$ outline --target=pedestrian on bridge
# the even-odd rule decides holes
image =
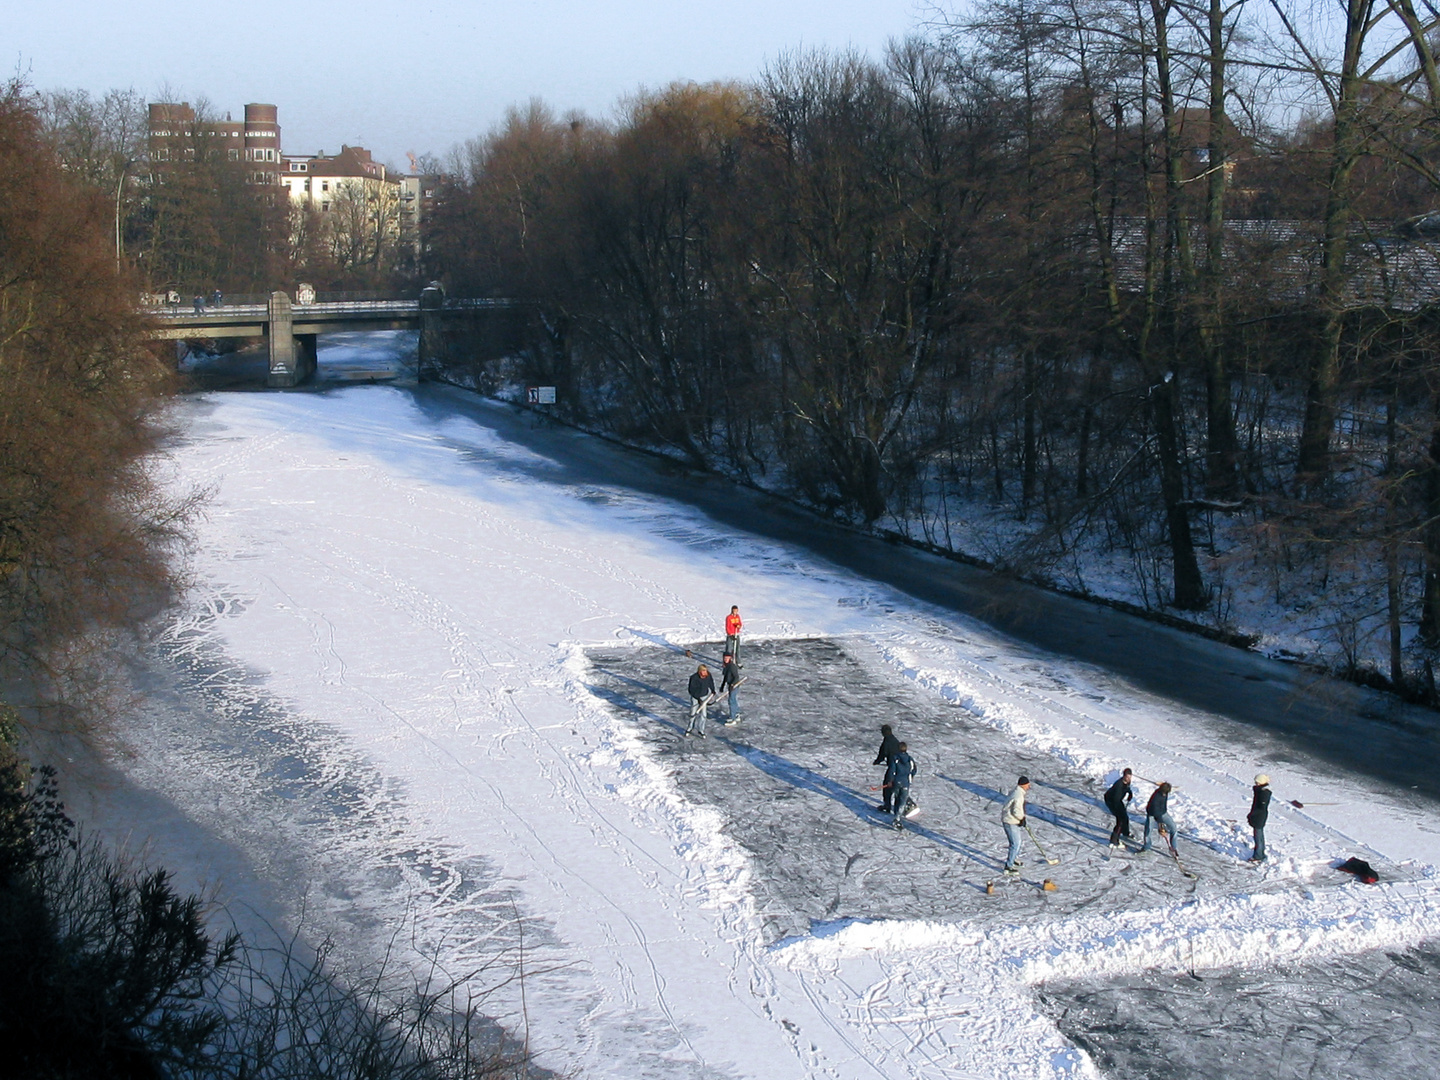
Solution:
[[[205,302],[204,297],[200,294],[195,294],[193,298],[193,304],[194,314],[199,315],[203,314],[205,309]]]

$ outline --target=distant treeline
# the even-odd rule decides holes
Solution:
[[[944,547],[965,548],[977,512],[1012,522],[986,556],[1044,577],[1085,553],[1128,552],[1137,595],[1223,623],[1236,615],[1238,562],[1283,605],[1327,595],[1338,614],[1327,632],[1340,663],[1420,694],[1431,693],[1429,654],[1440,640],[1440,373],[1435,367],[1440,267],[1426,240],[1437,201],[1440,82],[1434,59],[1435,20],[1405,0],[1349,0],[1325,6],[1166,0],[1009,0],[982,4],[873,60],[846,54],[788,55],[751,84],[677,85],[629,99],[613,124],[556,114],[536,102],[457,155],[426,238],[431,267],[454,292],[518,297],[532,304],[526,347],[518,360],[456,367],[475,380],[556,384],[564,417],[797,496],[844,519],[896,528]]]

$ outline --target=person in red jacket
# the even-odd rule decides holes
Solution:
[[[730,613],[725,620],[726,646],[724,651],[732,656],[737,667],[739,663],[739,639],[743,624],[739,612],[738,606],[732,606]]]

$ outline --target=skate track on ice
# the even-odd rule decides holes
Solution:
[[[123,768],[166,827],[155,854],[209,865],[239,902],[291,915],[303,905],[313,927],[382,949],[400,927],[457,973],[512,951],[522,930],[532,977],[495,992],[486,1009],[514,1031],[527,1022],[541,1064],[582,1077],[1095,1076],[1094,1067],[1035,1006],[1033,987],[1047,979],[1106,978],[1148,968],[1274,963],[1417,943],[1440,928],[1432,805],[1343,768],[1324,741],[1305,745],[1196,707],[1193,700],[1244,696],[1333,712],[1378,701],[1348,687],[1292,697],[1284,668],[1186,637],[1209,673],[1184,703],[1155,695],[1142,681],[1060,658],[788,544],[740,530],[780,518],[824,551],[827,530],[778,503],[680,473],[451,390],[359,387],[325,395],[210,395],[181,405],[186,432],[172,451],[173,482],[216,491],[200,533],[193,596],[162,636],[160,670],[189,661],[190,686],[220,686],[216,714],[235,713],[250,727],[213,747],[172,718],[137,722]],[[1176,783],[1179,827],[1216,860],[1235,856],[1252,773],[1265,766],[1277,793],[1270,838],[1276,857],[1248,890],[1044,918],[948,916],[820,922],[778,941],[770,934],[755,862],[716,807],[690,800],[652,747],[596,692],[587,649],[615,652],[710,639],[730,603],[740,603],[750,638],[855,640],[910,688],[1073,777],[1098,785],[1119,763]],[[1401,880],[1374,888],[1329,883],[1323,868],[1345,853],[1399,865]],[[888,574],[924,574],[941,602],[950,564],[875,545]],[[1102,637],[1129,620],[1101,609],[1071,625],[1047,608],[1045,634]],[[1143,627],[1169,677],[1190,678],[1169,630]],[[732,527],[669,498],[677,491],[713,500]],[[868,767],[876,726],[857,702],[854,719]],[[126,810],[118,796],[99,810],[123,833]],[[1298,812],[1278,806],[1287,797],[1342,805]]]

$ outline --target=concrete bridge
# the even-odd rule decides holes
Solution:
[[[421,376],[443,353],[443,327],[457,319],[517,306],[515,301],[504,299],[448,299],[439,287],[424,288],[419,298],[328,302],[297,304],[283,291],[272,292],[266,303],[224,305],[193,312],[164,307],[147,309],[153,325],[151,337],[160,340],[184,340],[257,337],[268,340],[268,387],[296,387],[314,375],[317,361],[317,335],[336,331],[418,329],[420,333],[418,370]]]

